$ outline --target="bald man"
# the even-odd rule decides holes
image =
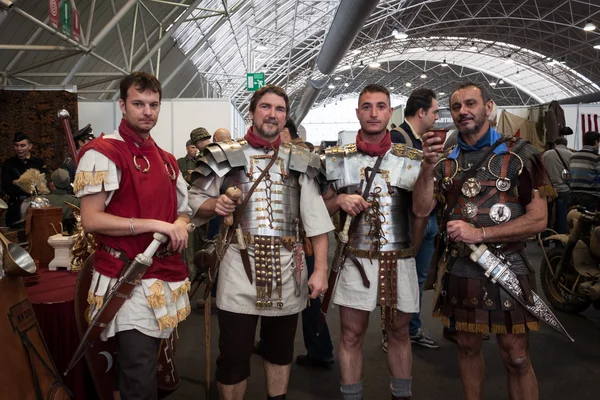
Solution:
[[[213,137],[213,142],[223,142],[230,141],[232,140],[231,135],[229,130],[225,128],[219,128],[214,132]]]

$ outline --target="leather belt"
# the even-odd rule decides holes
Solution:
[[[111,256],[115,258],[120,260],[126,264],[129,264],[130,260],[127,257],[124,251],[115,249],[108,246],[104,244],[101,244],[101,248]]]
[[[296,238],[292,236],[283,236],[276,238],[280,238],[280,246],[284,247],[291,252],[293,249],[293,245],[296,240]],[[254,239],[253,235],[244,232],[243,236],[247,246],[254,246]],[[236,236],[234,236],[229,244],[239,244]]]
[[[491,250],[496,250],[502,253],[512,253],[524,250],[525,248],[525,242],[520,241],[518,242],[511,242],[503,244],[499,244],[485,243]],[[450,251],[452,257],[468,257],[473,252],[463,243],[450,243],[449,247]],[[451,253],[456,250],[456,255]]]
[[[380,252],[373,252],[368,250],[363,250],[351,248],[347,248],[347,252],[359,258],[376,259],[380,259]],[[412,248],[405,248],[391,251],[387,251],[384,253],[389,253],[393,252],[397,253],[397,258],[408,258],[413,257]]]

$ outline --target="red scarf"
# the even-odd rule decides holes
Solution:
[[[137,156],[142,156],[141,148],[155,147],[157,149],[160,156],[166,165],[170,165],[177,174],[179,171],[177,165],[172,163],[163,150],[158,147],[150,134],[147,139],[144,139],[139,132],[137,132],[123,117],[118,129],[119,133],[132,153]]]
[[[356,137],[356,145],[358,150],[369,155],[369,156],[378,157],[383,155],[390,149],[391,145],[391,138],[390,131],[386,129],[386,134],[383,138],[379,144],[374,144],[365,142],[362,136],[362,130],[359,130]]]
[[[253,132],[253,126],[251,126],[244,137],[252,147],[256,148],[260,148],[273,149],[278,148],[282,142],[280,134],[274,142],[270,143],[265,140]]]

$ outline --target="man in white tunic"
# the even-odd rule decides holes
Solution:
[[[84,231],[95,234],[97,247],[94,259],[94,274],[88,297],[89,307],[88,314],[91,318],[104,304],[106,294],[116,282],[124,267],[151,243],[153,232],[166,234],[170,240],[168,247],[162,246],[153,258],[151,267],[101,335],[103,340],[116,335],[119,371],[118,380],[121,399],[157,399],[156,369],[160,339],[168,338],[173,330],[189,313],[187,270],[180,253],[186,246],[188,237],[186,229],[191,211],[187,200],[187,186],[173,156],[159,148],[150,135],[150,131],[156,124],[160,108],[161,88],[159,81],[151,74],[136,72],[122,79],[120,86],[120,109],[124,116],[117,132],[111,135],[104,135],[86,145],[80,152],[81,157],[74,184],[75,193],[81,198],[81,214]]]
[[[319,175],[320,160],[316,155],[290,144],[283,144],[279,135],[285,124],[289,109],[288,97],[281,87],[268,85],[255,92],[250,103],[250,112],[253,122],[244,140],[210,144],[193,175],[193,185],[190,191],[190,205],[196,218],[202,223],[216,216],[226,216],[236,211],[236,224],[230,228],[238,231],[224,255],[220,265],[217,292],[217,302],[220,333],[216,374],[221,400],[243,399],[250,371],[250,363],[257,321],[261,318],[261,338],[264,346],[262,354],[266,373],[268,399],[283,400],[286,395],[293,356],[293,347],[298,315],[306,307],[309,288],[314,299],[327,289],[327,234],[333,227],[314,178]],[[303,268],[302,234],[311,239],[315,260],[315,271],[307,282],[307,272]],[[240,189],[247,203],[232,201],[224,192],[233,185]],[[264,175],[252,192],[252,187],[264,170]],[[266,170],[273,157],[277,157],[270,168]]]
[[[329,212],[333,214],[341,209],[344,222],[348,218],[359,218],[350,229],[350,237],[344,255],[346,259],[335,290],[334,303],[340,306],[341,332],[339,355],[342,382],[341,391],[345,400],[362,400],[362,380],[363,364],[362,347],[368,325],[369,314],[379,304],[382,310],[382,329],[386,330],[388,338],[388,362],[391,375],[390,389],[393,399],[409,399],[411,395],[411,345],[408,333],[408,324],[412,313],[419,311],[419,292],[413,245],[413,220],[411,216],[411,190],[416,180],[420,166],[421,152],[402,144],[392,145],[390,132],[386,129],[392,114],[389,92],[385,87],[373,83],[361,91],[356,114],[361,126],[354,143],[341,147],[334,147],[325,151],[326,177],[331,186],[324,197]],[[367,188],[370,178],[373,184]]]

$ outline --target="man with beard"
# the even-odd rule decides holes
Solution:
[[[161,246],[153,257],[151,266],[101,334],[101,340],[116,336],[118,363],[118,387],[121,399],[157,399],[157,363],[160,339],[168,338],[174,329],[190,312],[188,296],[189,285],[187,270],[180,253],[186,246],[188,237],[186,227],[190,219],[186,184],[173,156],[158,147],[150,134],[157,122],[162,92],[160,82],[153,76],[144,72],[133,72],[120,82],[120,107],[123,117],[117,131],[87,144],[82,150],[74,185],[75,194],[81,198],[81,221],[85,232],[95,234],[97,246],[94,256],[94,272],[88,295],[89,309],[87,314],[92,318],[104,304],[107,296],[119,278],[125,266],[139,254],[144,252],[153,240],[153,233],[158,232],[170,238],[169,246]]]
[[[309,288],[313,299],[327,290],[327,234],[333,227],[314,178],[320,173],[320,160],[316,155],[293,145],[282,143],[280,135],[289,112],[289,99],[281,87],[266,85],[254,93],[250,102],[250,113],[253,123],[242,141],[210,144],[193,175],[193,185],[190,191],[190,205],[200,224],[216,216],[225,217],[235,212],[235,220],[227,238],[234,236],[221,260],[217,288],[217,301],[220,336],[216,375],[221,400],[243,399],[246,389],[257,322],[261,319],[262,354],[266,375],[268,399],[285,400],[289,380],[298,315],[306,306]],[[307,281],[307,274],[303,266],[302,233],[311,239],[315,260],[315,271]],[[233,185],[243,193],[242,202],[233,200],[224,193]]]
[[[416,216],[428,216],[439,200],[443,202],[443,227],[438,276],[444,278],[437,282],[434,315],[441,316],[445,327],[455,321],[461,379],[467,400],[481,399],[485,372],[482,350],[482,334],[488,332],[496,334],[502,358],[508,373],[509,399],[538,399],[538,388],[528,351],[528,332],[539,329],[539,321],[507,293],[504,289],[488,280],[480,267],[469,259],[470,251],[467,245],[485,243],[505,256],[515,273],[527,300],[535,286],[535,276],[524,252],[524,240],[545,229],[547,211],[545,197],[555,194],[539,154],[533,146],[522,139],[502,136],[490,126],[488,118],[494,105],[484,88],[474,83],[466,83],[454,91],[450,99],[450,108],[453,120],[458,129],[457,146],[443,153],[442,141],[431,132],[423,135],[424,162],[413,195],[413,210]]]
[[[411,239],[411,191],[419,171],[421,152],[403,144],[392,145],[389,131],[386,129],[392,114],[389,91],[383,86],[373,84],[365,87],[360,93],[356,114],[361,126],[354,143],[325,150],[326,177],[330,185],[324,199],[331,215],[341,210],[341,227],[349,217],[355,222],[350,225],[344,263],[335,291],[334,303],[340,306],[341,332],[339,355],[342,382],[341,391],[345,400],[358,400],[362,398],[363,348],[370,313],[379,304],[382,309],[381,323],[388,336],[388,362],[391,375],[390,389],[393,399],[409,399],[411,395],[411,376],[412,358],[408,327],[411,314],[419,310],[419,294],[418,281]]]

